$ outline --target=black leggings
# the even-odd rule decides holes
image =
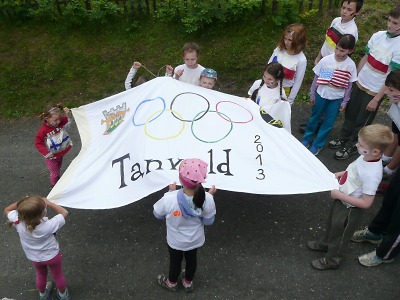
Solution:
[[[169,276],[168,277],[171,282],[177,282],[179,276],[181,272],[181,264],[184,256],[185,258],[186,265],[185,270],[185,277],[188,281],[192,281],[197,267],[197,248],[189,251],[176,250],[172,248],[168,245],[168,247],[170,258]]]

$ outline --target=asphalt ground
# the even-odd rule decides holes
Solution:
[[[152,212],[152,205],[163,195],[163,190],[124,207],[108,210],[84,210],[70,209],[66,224],[57,234],[64,260],[64,271],[71,294],[74,300],[111,299],[382,299],[399,299],[400,260],[373,268],[364,267],[357,262],[357,256],[374,250],[374,245],[350,243],[345,260],[338,270],[318,271],[311,268],[310,262],[322,254],[306,249],[307,241],[319,238],[323,233],[331,202],[328,192],[300,195],[272,196],[237,193],[219,190],[215,198],[217,213],[215,223],[206,229],[206,243],[198,252],[198,267],[194,282],[195,288],[192,294],[186,294],[182,287],[175,293],[163,289],[156,284],[157,274],[168,274],[168,258],[165,223],[154,218]],[[47,170],[42,158],[34,148],[33,141],[40,124],[39,119],[26,119],[15,121],[0,120],[0,209],[28,194],[47,195],[50,189]],[[0,299],[38,299],[35,283],[35,274],[32,264],[25,258],[17,233],[3,225],[0,230]],[[344,170],[356,156],[344,161],[333,160],[334,150],[324,148],[317,157],[333,172]],[[293,134],[300,139],[298,124],[306,120],[310,111],[308,105],[294,104],[292,115]],[[80,140],[77,130],[75,126],[70,133],[75,147],[65,156],[63,171],[80,150]],[[367,225],[380,207],[382,196],[377,196],[372,208],[367,211],[360,228]],[[378,114],[375,122],[389,125],[390,121],[383,111]],[[343,120],[340,115],[331,136],[337,136]],[[3,224],[7,219],[2,215]]]

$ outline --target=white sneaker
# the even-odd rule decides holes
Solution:
[[[51,298],[51,294],[52,292],[54,287],[54,283],[52,281],[48,281],[47,283],[46,281],[46,287],[44,295],[39,295],[40,300],[48,300],[53,298]]]
[[[368,267],[371,267],[380,265],[382,263],[392,263],[394,260],[394,258],[385,260],[380,258],[376,255],[376,251],[374,250],[375,251],[359,256],[358,259],[360,263],[361,264]]]
[[[69,293],[68,289],[65,290],[65,295],[63,296],[60,295],[60,291],[58,289],[57,292],[57,298],[60,300],[71,300],[71,297]]]

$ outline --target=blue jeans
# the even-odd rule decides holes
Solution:
[[[313,146],[317,148],[323,148],[327,142],[328,136],[330,132],[333,127],[339,112],[340,106],[343,99],[328,100],[323,98],[317,93],[316,95],[315,103],[312,108],[312,112],[307,124],[303,140],[311,142],[316,133],[317,135],[313,142]],[[317,133],[318,125],[323,115],[324,118],[322,123]]]

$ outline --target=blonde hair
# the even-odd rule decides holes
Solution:
[[[369,125],[364,127],[360,130],[358,134],[367,145],[371,148],[380,150],[381,154],[393,141],[394,135],[390,128],[384,125],[380,124]]]
[[[24,198],[17,202],[17,207],[16,209],[18,213],[18,218],[20,222],[24,222],[27,230],[32,233],[36,226],[40,224],[40,220],[46,207],[45,201],[42,197],[35,195],[31,196],[28,196]]]
[[[283,32],[278,46],[281,51],[286,49],[285,44],[284,42],[285,34],[289,33],[292,37],[291,49],[294,51],[294,54],[298,54],[305,48],[307,43],[306,34],[307,31],[305,26],[302,24],[298,23],[294,23],[287,26],[284,32]]]

